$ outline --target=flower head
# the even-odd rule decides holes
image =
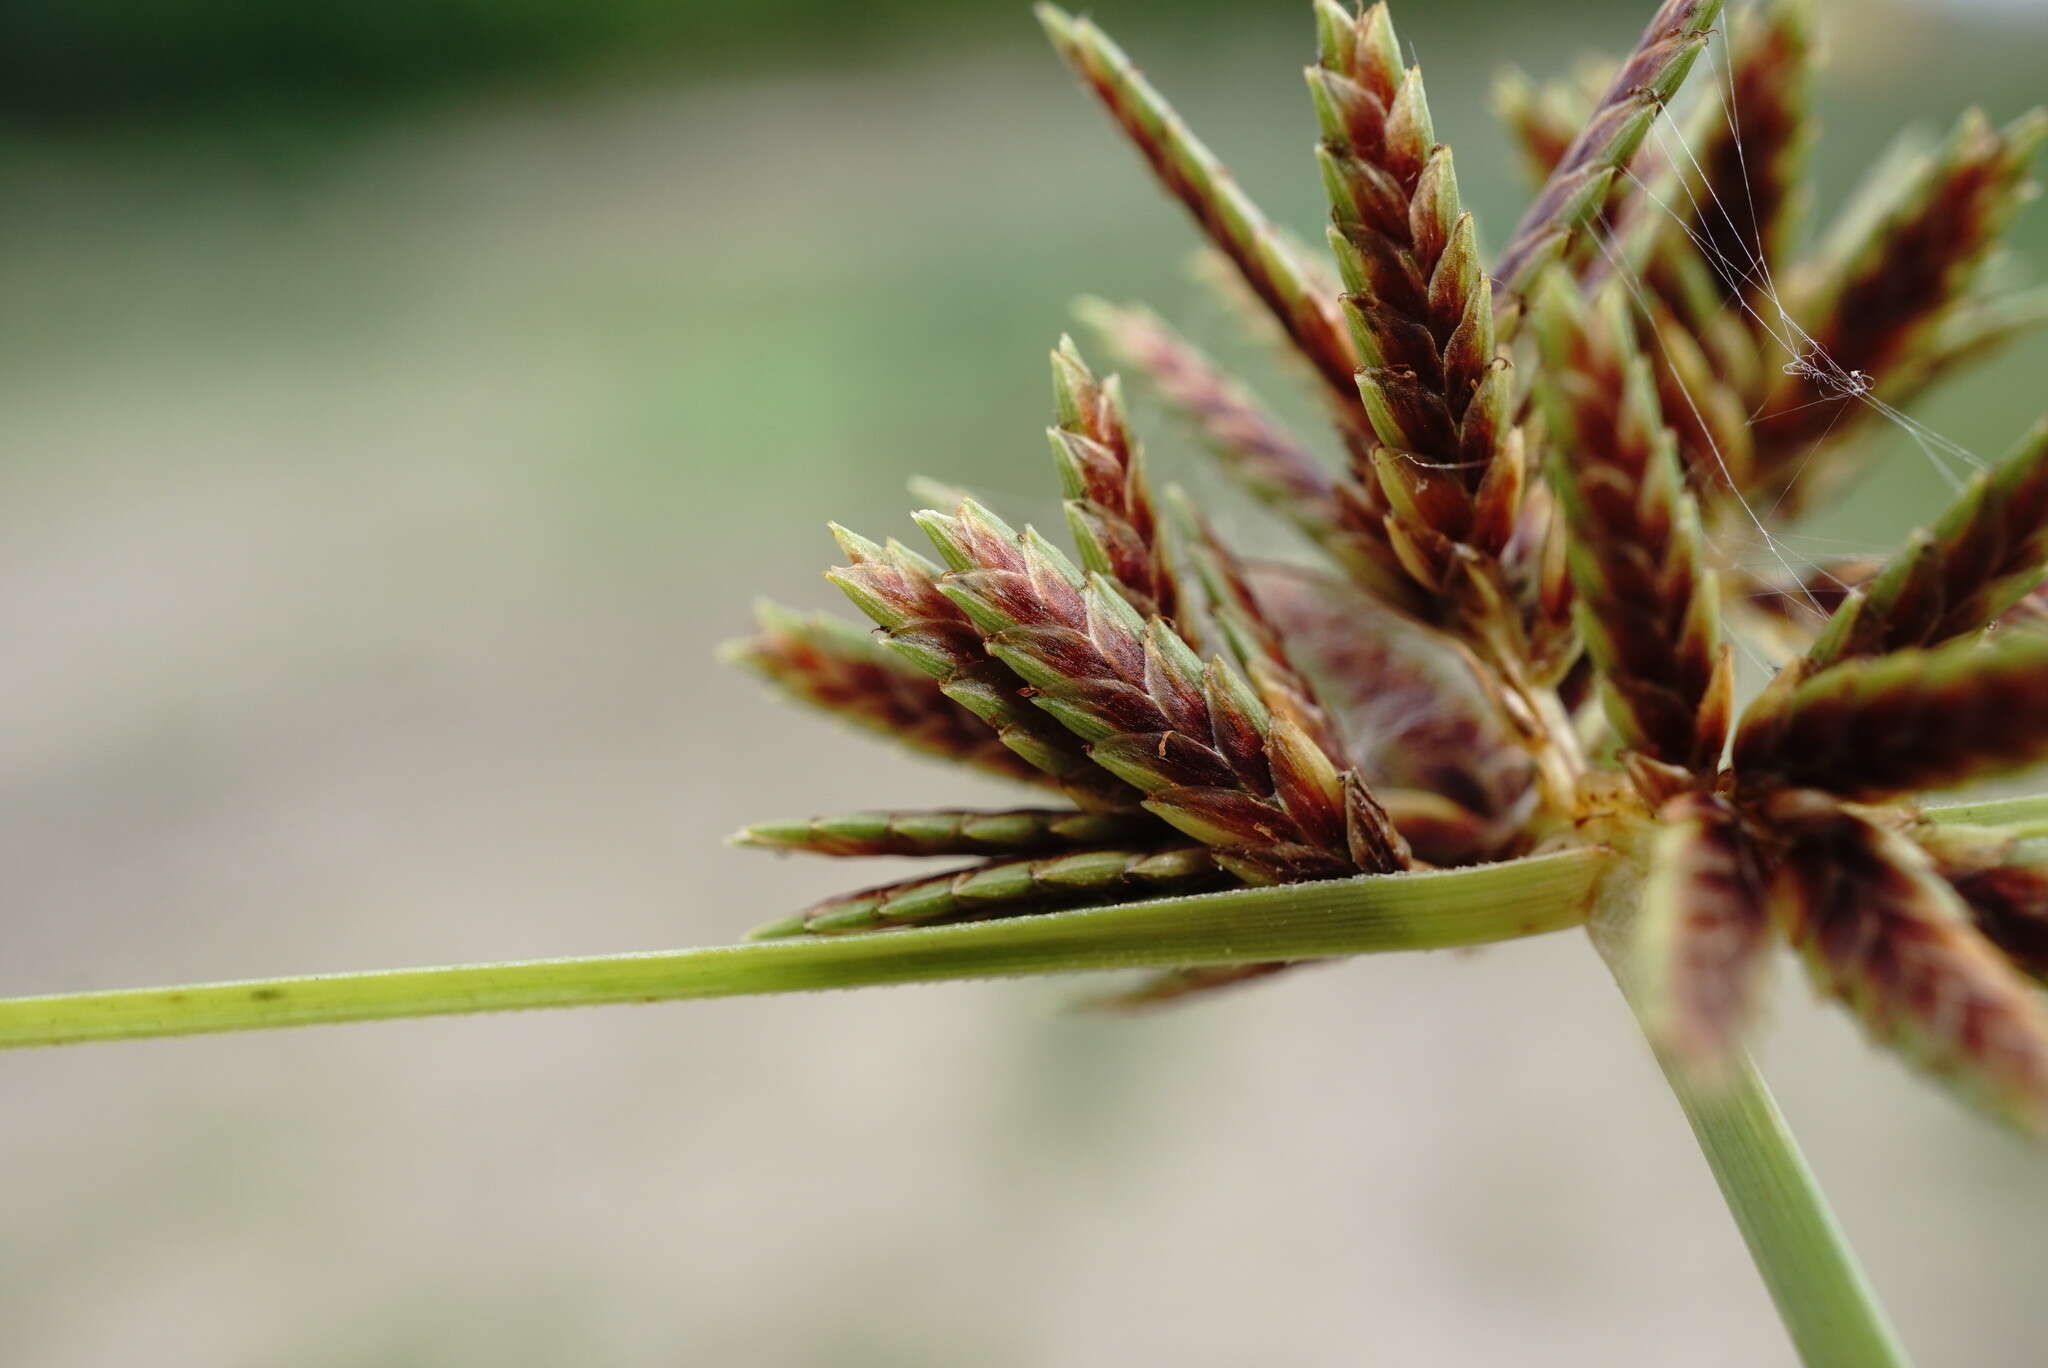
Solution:
[[[2048,421],[2036,428],[1892,558],[1758,577],[1727,552],[1732,528],[1766,537],[1852,475],[1877,416],[2042,313],[1983,290],[1977,270],[2025,193],[2025,168],[2048,123],[2038,112],[1999,129],[1973,114],[1932,154],[1889,162],[1812,258],[1789,257],[1807,147],[1810,44],[1802,5],[1771,0],[1732,22],[1725,82],[1676,135],[1657,125],[1721,20],[1719,0],[1667,0],[1611,75],[1568,86],[1503,85],[1501,109],[1542,184],[1500,256],[1489,263],[1385,4],[1357,12],[1316,0],[1317,57],[1307,72],[1331,213],[1327,264],[1271,223],[1115,45],[1092,23],[1041,7],[1052,40],[1275,325],[1332,420],[1333,465],[1154,314],[1094,301],[1083,314],[1252,493],[1302,531],[1319,567],[1244,561],[1185,495],[1156,485],[1119,387],[1066,339],[1054,353],[1051,443],[1074,553],[972,501],[915,515],[932,554],[840,532],[846,564],[830,572],[876,634],[771,610],[735,655],[788,692],[921,750],[1037,787],[1044,807],[873,813],[749,828],[744,843],[837,856],[929,854],[973,863],[830,900],[764,931],[806,936],[1002,916],[1252,884],[1381,877],[1588,845],[1615,853],[1592,916],[1670,1062],[1704,1080],[1727,1068],[1759,1012],[1775,946],[1788,943],[1873,1036],[2029,1128],[2048,1128],[2048,1017],[2029,979],[2048,971],[2048,870],[2013,833],[1930,817],[1920,796],[2048,759],[2048,620],[2031,597],[2048,563]],[[1170,972],[1121,999],[1150,1003],[1269,975],[1277,964]],[[1745,647],[1773,672],[1744,705],[1734,662]]]

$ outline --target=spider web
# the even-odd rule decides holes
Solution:
[[[1960,491],[1969,472],[1987,468],[1980,456],[1908,415],[1876,393],[1883,378],[1841,365],[1791,314],[1764,250],[1742,133],[1738,93],[1725,30],[1708,48],[1720,89],[1708,96],[1720,111],[1735,153],[1747,208],[1747,231],[1720,195],[1667,109],[1651,125],[1657,151],[1691,210],[1690,219],[1632,165],[1622,170],[1646,207],[1678,227],[1728,286],[1728,295],[1778,351],[1781,371],[1806,380],[1823,393],[1798,409],[1828,402],[1839,405],[1824,430],[1808,443],[1784,488],[1795,487],[1853,402],[1904,433],[1943,482]],[[1709,529],[1723,558],[1745,568],[1760,561],[1782,572],[1795,607],[1819,620],[1829,615],[1809,585],[1834,579],[1823,557],[1869,552],[1870,544],[1788,534],[1771,527],[1785,494],[1761,509],[1738,488],[1729,463],[1680,368],[1669,365],[1668,346],[1655,327],[1644,329],[1666,353],[1667,369],[1685,399],[1723,479],[1744,516],[1746,527]],[[1608,273],[1618,280],[1647,322],[1654,314],[1640,277],[1611,228],[1596,227],[1594,237]],[[1725,246],[1702,230],[1712,215],[1728,230]],[[1762,408],[1748,416],[1753,426]]]

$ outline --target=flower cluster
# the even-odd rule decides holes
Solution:
[[[1394,876],[1594,843],[1617,853],[1598,910],[1669,1058],[1706,1079],[1729,1063],[1757,1016],[1774,945],[1787,941],[1876,1037],[2028,1127],[2048,1128],[2048,1016],[2030,979],[2048,976],[2048,868],[2008,833],[1929,820],[1917,797],[2048,759],[2048,610],[2033,592],[2048,563],[2048,421],[1965,485],[1953,507],[1894,556],[1769,577],[1741,567],[1724,546],[1808,509],[1857,471],[1862,425],[2046,315],[2041,298],[1991,290],[1978,269],[2028,190],[2025,167],[2048,127],[2039,111],[1999,129],[1973,112],[1940,147],[1889,157],[1810,257],[1792,258],[1808,142],[1811,47],[1803,4],[1770,0],[1729,24],[1725,79],[1675,134],[1658,123],[1721,21],[1719,0],[1665,0],[1631,53],[1595,81],[1501,83],[1500,112],[1540,182],[1530,208],[1490,265],[1387,11],[1316,0],[1317,58],[1307,72],[1331,214],[1327,260],[1272,224],[1107,36],[1090,22],[1041,8],[1051,39],[1270,321],[1329,415],[1342,461],[1328,466],[1247,390],[1151,312],[1091,301],[1082,314],[1247,491],[1301,530],[1318,566],[1245,561],[1177,490],[1155,489],[1116,378],[1099,378],[1070,340],[1055,350],[1053,451],[1073,552],[972,502],[915,515],[930,552],[836,530],[846,563],[829,574],[876,631],[770,608],[734,656],[789,694],[922,751],[1038,788],[1042,805],[997,811],[874,812],[749,828],[744,843],[835,856],[954,856],[968,864],[830,900],[759,934],[841,934],[1263,884]],[[1273,972],[1259,965],[1168,974],[1131,997],[1150,1002]],[[1776,672],[1745,706],[1737,696],[1736,639]]]

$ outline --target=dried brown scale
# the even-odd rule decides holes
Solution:
[[[1933,529],[1915,534],[1902,550],[1839,608],[1808,657],[1815,663],[1939,643],[1986,628],[2036,586],[2048,561],[2048,421],[2026,436],[1999,468],[1979,473]]]
[[[938,586],[939,567],[894,543],[882,546],[835,527],[842,549],[852,563],[828,576],[878,625],[896,654],[937,681],[941,693],[989,725],[1002,744],[1057,785],[1081,806],[1103,808],[1129,806],[1129,795],[1091,762],[1085,747],[1023,698],[1022,683],[1008,668],[988,657],[978,633]]]
[[[1792,792],[1777,796],[1768,812],[1781,847],[1770,889],[1771,915],[1805,958],[1817,986],[1856,1010],[1872,1037],[1892,1046],[2033,1130],[2048,1122],[2048,1019],[2035,992],[1972,926],[1960,900],[1911,841],[1841,809],[1822,794]]]
[[[1883,383],[1921,344],[1944,310],[1962,295],[1986,251],[2016,209],[2028,161],[2048,127],[2048,118],[2037,111],[2000,131],[1976,114],[1966,117],[1942,152],[1907,185],[1901,200],[1860,239],[1838,250],[1835,258],[1811,270],[1789,306],[1803,328],[1801,364],[1777,376],[1754,428],[1759,461],[1754,492],[1775,496],[1818,477],[1798,471],[1823,436],[1839,441],[1858,414],[1862,390]],[[1794,490],[1785,508],[1794,511],[1801,496]]]
[[[1034,784],[1051,784],[1053,778],[1012,751],[986,723],[941,692],[939,682],[892,654],[869,634],[847,624],[820,617],[809,619],[764,603],[758,610],[759,634],[726,648],[726,658],[759,674],[787,694],[863,729],[887,735],[913,751],[966,764],[1004,778]]]
[[[1751,705],[1736,736],[1732,765],[1745,791],[1753,793],[1776,786],[1821,788],[1849,798],[1873,800],[1922,789],[1942,789],[2022,767],[2048,757],[2048,638],[2014,632],[1983,644],[1967,639],[1936,648],[1852,659],[1804,677],[1791,673]]]
[[[1742,813],[1724,797],[1685,792],[1667,801],[1661,809],[1633,947],[1647,989],[1657,1004],[1653,1028],[1661,1044],[1696,1069],[1709,1072],[1723,1065],[1760,1013],[1771,944],[1762,864]]]
[[[1704,561],[1697,509],[1680,473],[1673,436],[1663,424],[1647,366],[1633,350],[1633,332],[1618,294],[1609,290],[1590,303],[1557,272],[1538,289],[1531,316],[1544,369],[1541,391],[1553,458],[1553,479],[1570,535],[1570,567],[1579,598],[1581,633],[1601,675],[1611,718],[1626,745],[1664,762],[1711,771],[1725,738],[1732,683],[1728,650],[1720,638],[1716,581]]]
[[[1721,7],[1720,0],[1665,0],[1594,106],[1589,119],[1563,155],[1512,235],[1494,273],[1509,289],[1526,290],[1543,266],[1558,255],[1581,223],[1605,204],[1618,168],[1634,154],[1666,100],[1675,92],[1703,47]]]

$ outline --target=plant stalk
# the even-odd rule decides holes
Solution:
[[[886,984],[1121,969],[1227,965],[1473,945],[1560,930],[1584,922],[1599,875],[1612,860],[1605,849],[1588,847],[1467,870],[1376,876],[1239,890],[1008,919],[858,935],[806,938],[713,948],[0,999],[0,1049],[466,1013],[780,993]]]
[[[1805,1368],[1910,1368],[1910,1361],[1765,1082],[1747,1052],[1738,1052],[1718,1078],[1701,1079],[1679,1062],[1653,1050]],[[1647,1027],[1641,997],[1633,990],[1628,951],[1638,881],[1619,867],[1600,893],[1589,933],[1641,1026]]]

